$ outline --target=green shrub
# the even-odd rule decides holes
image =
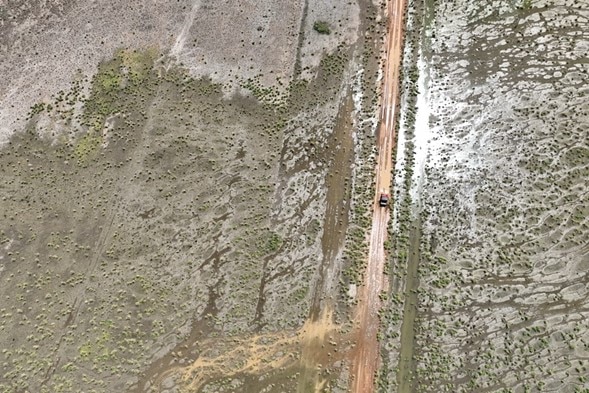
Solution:
[[[330,28],[328,23],[324,21],[315,21],[313,27],[313,29],[319,33],[320,34],[330,34]]]

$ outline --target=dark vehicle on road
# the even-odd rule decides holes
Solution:
[[[383,193],[381,193],[380,196],[379,201],[379,205],[382,207],[387,207],[389,203],[389,198],[390,200],[389,194]]]

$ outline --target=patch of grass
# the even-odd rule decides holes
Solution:
[[[97,75],[97,83],[99,84],[103,91],[108,92],[115,90],[119,88],[121,84],[121,75],[114,70],[107,70]]]
[[[92,82],[91,96],[84,102],[83,124],[96,130],[101,129],[107,117],[118,112],[130,112],[146,99],[156,80],[149,80],[150,75],[156,75],[153,71],[154,60],[157,54],[155,49],[143,51],[120,51],[115,58],[100,65],[99,69]]]
[[[86,162],[93,157],[96,153],[102,141],[102,138],[94,132],[89,132],[82,137],[77,143],[75,147],[74,154],[77,159],[82,163]]]
[[[272,253],[278,251],[282,245],[283,241],[281,237],[278,234],[274,233],[270,233],[269,237],[268,237],[264,246],[264,251],[267,253]]]
[[[142,51],[135,51],[124,50],[119,53],[118,56],[120,58],[122,67],[127,71],[130,79],[133,83],[138,83],[142,81],[147,77],[153,66],[153,64],[157,56],[157,49],[152,48]]]
[[[46,109],[46,104],[44,103],[37,103],[31,107],[27,116],[27,119],[30,119],[37,114],[41,113],[42,112]]]
[[[276,111],[285,110],[287,103],[285,94],[281,93],[276,87],[264,87],[260,81],[261,74],[253,78],[249,78],[241,83],[241,87],[250,91],[253,96],[267,109],[271,109]]]
[[[338,78],[343,74],[346,64],[348,60],[347,55],[343,52],[341,47],[337,47],[339,49],[332,54],[327,55],[321,59],[320,64],[321,71],[325,73],[325,75],[330,76],[334,76]]]

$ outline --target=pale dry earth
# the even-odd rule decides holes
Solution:
[[[195,77],[207,76],[216,82],[227,84],[226,89],[230,92],[239,87],[240,80],[262,75],[266,85],[288,84],[298,57],[304,67],[316,67],[324,52],[330,52],[341,43],[351,45],[356,41],[359,22],[359,5],[355,2],[336,4],[326,0],[316,1],[247,1],[236,3],[226,1],[204,2],[200,0],[160,1],[115,1],[46,0],[40,1],[4,0],[0,5],[0,73],[4,76],[0,82],[0,145],[4,144],[14,131],[23,127],[30,107],[40,101],[46,100],[61,90],[66,91],[72,81],[81,75],[85,76],[94,74],[100,61],[111,58],[119,48],[142,49],[154,47],[179,59]],[[333,34],[311,38],[313,21],[324,18],[334,25]],[[298,42],[303,35],[309,38]],[[308,76],[314,73],[308,68]]]

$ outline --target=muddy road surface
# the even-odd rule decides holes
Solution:
[[[384,244],[387,234],[387,225],[389,218],[389,210],[379,206],[379,198],[381,193],[390,193],[392,162],[392,152],[395,145],[395,122],[398,108],[399,86],[398,82],[402,50],[403,30],[403,19],[405,4],[405,0],[392,0],[387,3],[388,31],[385,41],[386,55],[384,62],[382,93],[382,102],[378,133],[378,155],[376,173],[376,190],[373,211],[374,209],[369,246],[369,257],[364,279],[364,284],[360,291],[360,300],[356,317],[358,328],[357,346],[354,355],[354,379],[351,391],[359,393],[373,392],[374,386],[374,377],[379,361],[379,347],[377,336],[379,325],[378,313],[380,305],[379,295],[386,288],[384,272],[385,255],[384,250]]]

